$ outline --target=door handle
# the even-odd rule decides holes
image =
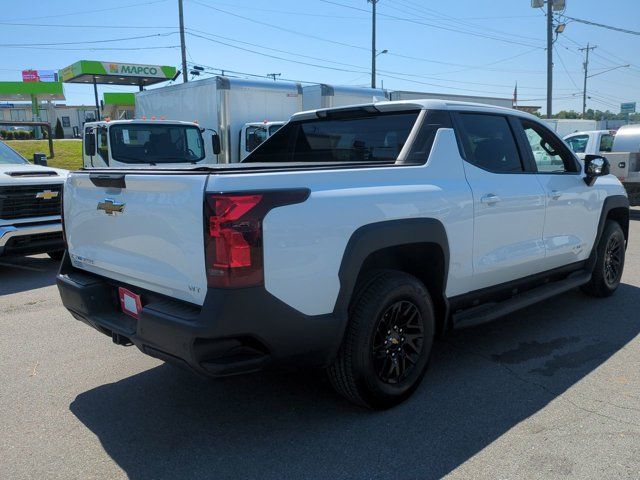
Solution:
[[[494,194],[489,194],[482,196],[480,199],[481,203],[489,205],[493,205],[501,201],[500,197]]]
[[[552,190],[549,195],[553,200],[557,200],[561,197],[562,193],[560,191],[556,190]]]

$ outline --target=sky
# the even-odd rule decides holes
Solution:
[[[387,89],[512,98],[517,82],[519,105],[546,105],[546,21],[543,11],[532,8],[530,0],[457,0],[453,1],[411,0],[377,0],[377,51],[389,50],[377,57],[377,83]],[[371,62],[371,4],[364,0],[273,0],[269,2],[250,0],[183,0],[188,64],[206,67],[206,74],[219,74],[221,69],[239,76],[278,73],[282,79],[343,85],[369,86]],[[115,0],[103,3],[73,0],[38,0],[27,10],[19,1],[6,4],[0,22],[0,81],[20,81],[22,69],[60,69],[81,59],[117,62],[180,66],[178,19],[178,0]],[[589,43],[598,47],[591,51],[588,86],[588,108],[618,112],[620,102],[640,101],[640,35],[618,32],[566,19],[567,27],[554,44],[554,111],[572,109],[581,112],[584,53],[578,50]],[[564,15],[640,32],[640,0],[567,0]],[[93,104],[92,86],[67,84],[64,88],[68,104]],[[136,91],[128,87],[110,86],[99,91]]]

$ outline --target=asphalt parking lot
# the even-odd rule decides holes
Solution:
[[[408,402],[387,412],[372,412],[353,407],[333,393],[320,372],[245,376],[219,381],[204,380],[145,356],[135,349],[116,346],[106,337],[73,319],[62,307],[54,281],[57,265],[44,256],[0,261],[0,478],[7,479],[315,478],[391,479],[436,478],[482,479],[513,478],[640,479],[640,210],[635,210],[623,283],[614,297],[600,301],[574,291],[488,325],[454,333],[438,343],[430,369],[420,389]]]

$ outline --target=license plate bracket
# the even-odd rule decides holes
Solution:
[[[136,319],[140,319],[139,318],[142,308],[140,295],[134,293],[127,289],[123,287],[119,287],[118,291],[121,308],[124,313]]]

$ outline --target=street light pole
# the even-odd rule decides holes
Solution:
[[[182,70],[183,82],[186,83],[188,82],[188,76],[186,54],[185,33],[184,29],[183,8],[183,0],[178,0],[179,18],[180,39],[181,43]]]
[[[379,0],[366,0],[372,4],[372,39],[371,62],[371,88],[376,88],[376,5]]]
[[[590,46],[588,43],[586,48],[580,48],[579,51],[586,51],[586,55],[584,65],[583,63],[584,73],[583,98],[583,104],[582,115],[584,119],[586,113],[587,89],[587,79],[589,78],[588,74],[589,56],[589,51],[598,47],[596,46]]]

